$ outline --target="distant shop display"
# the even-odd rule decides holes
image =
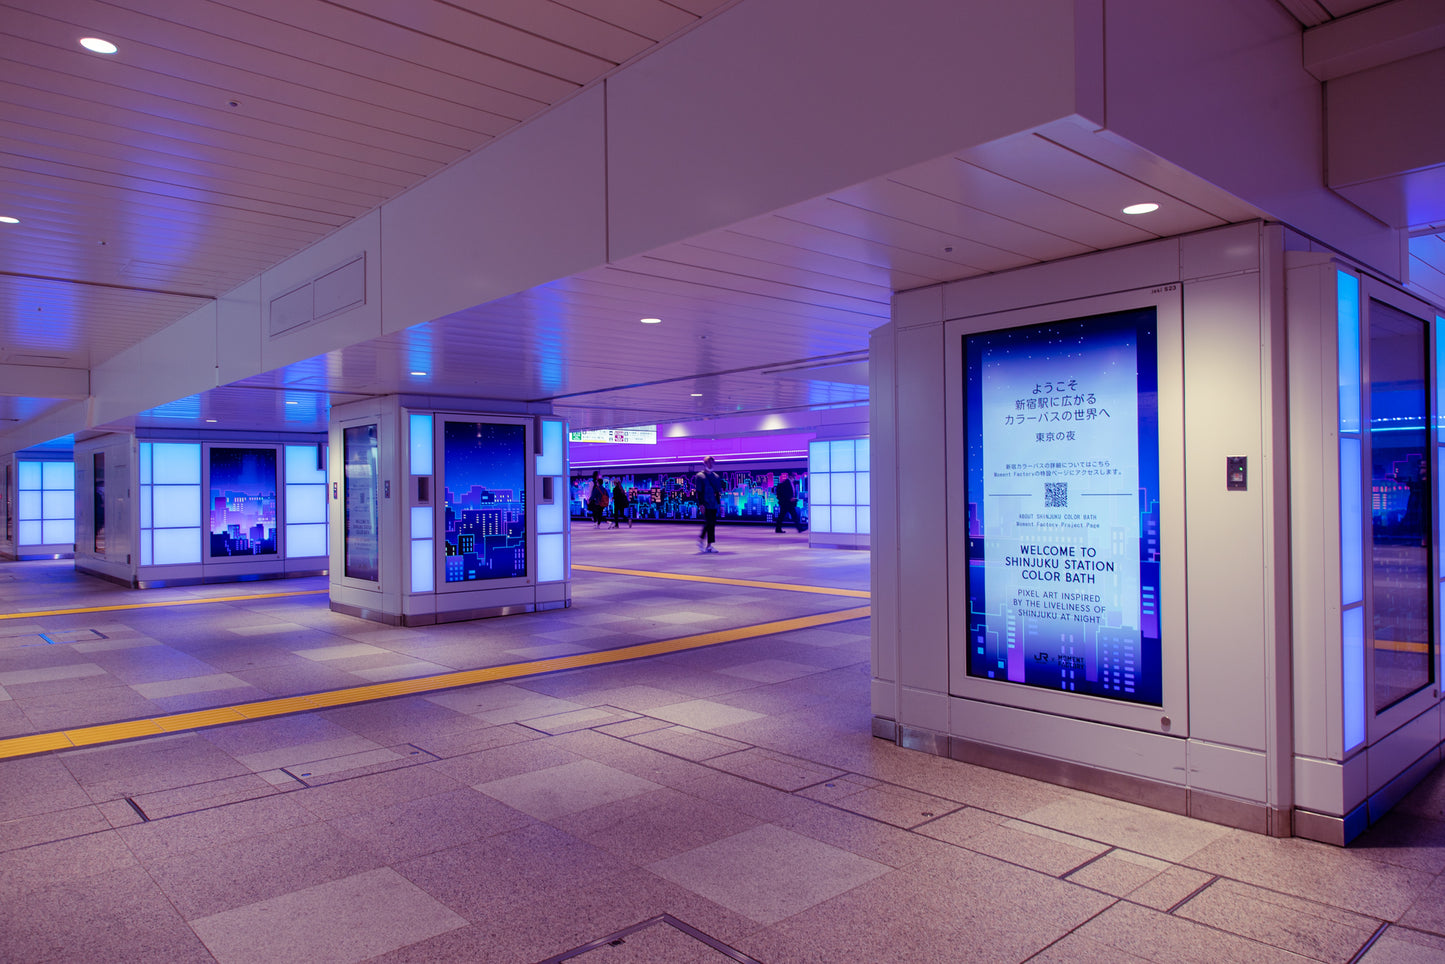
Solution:
[[[598,469],[610,492],[613,482],[620,482],[628,497],[628,516],[636,522],[690,522],[701,518],[700,510],[692,497],[692,479],[700,467],[677,467],[666,471],[644,472]],[[798,494],[798,506],[803,525],[808,525],[808,473],[801,463],[797,465],[781,465],[736,469],[718,469],[726,484],[719,524],[774,524],[779,505],[773,489],[784,471],[788,472]],[[571,478],[570,513],[574,520],[591,518],[585,503],[591,486],[591,471]]]

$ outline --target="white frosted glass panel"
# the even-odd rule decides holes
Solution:
[[[44,462],[42,466],[42,487],[46,489],[65,489],[74,490],[74,462]]]
[[[1349,751],[1364,741],[1366,728],[1364,613],[1363,607],[1356,607],[1342,612],[1342,690],[1344,735],[1344,750]]]
[[[410,538],[415,539],[431,539],[434,535],[434,509],[430,506],[416,506],[410,508]]]
[[[834,472],[832,476],[832,503],[836,505],[855,505],[855,494],[854,473],[849,472],[841,473]]]
[[[1358,278],[1345,272],[1337,272],[1337,321],[1339,406],[1340,432],[1361,432],[1360,290]]]
[[[856,510],[853,506],[840,507],[836,506],[831,509],[832,517],[832,527],[830,531],[838,533],[856,533]]]
[[[856,485],[855,500],[858,505],[863,506],[867,506],[871,504],[871,473],[867,472],[858,472],[856,475]]]
[[[567,504],[559,500],[551,504],[537,504],[537,532],[542,533],[557,533],[565,530],[567,517]],[[565,493],[565,487],[561,479],[557,479],[554,488],[554,492]]]
[[[17,519],[22,520],[37,520],[42,518],[42,494],[39,490],[25,491],[17,492]]]
[[[286,535],[286,554],[288,558],[303,558],[324,556],[328,555],[327,534],[326,524],[288,524],[285,529]]]
[[[539,582],[555,582],[565,578],[565,538],[563,534],[553,534],[539,535],[537,540],[538,562],[537,578]]]
[[[871,509],[865,505],[860,505],[857,509],[857,532],[861,534],[867,534],[871,532]]]
[[[153,485],[152,525],[157,529],[177,527],[199,527],[201,520],[201,491],[199,485]]]
[[[831,463],[829,471],[835,472],[844,471],[853,471],[855,463],[855,444],[853,439],[832,441],[830,445],[830,457]]]
[[[139,564],[142,566],[148,566],[152,564],[152,545],[151,532],[147,531],[143,531],[140,535],[139,543],[140,545],[140,560]]]
[[[559,421],[542,421],[542,454],[537,456],[537,466],[536,471],[539,476],[559,476],[563,474],[563,455],[566,442],[563,430],[564,424]]]
[[[147,530],[152,527],[151,516],[151,510],[152,490],[149,485],[144,485],[140,487],[140,529]]]
[[[148,485],[152,482],[151,475],[151,443],[140,443],[138,459],[139,461],[139,483],[142,485]]]
[[[809,474],[830,471],[829,454],[829,443],[824,441],[814,441],[809,443]]]
[[[52,545],[61,544],[73,544],[75,540],[74,533],[74,520],[64,520],[56,521],[46,520],[42,525],[42,537],[44,544]]]
[[[326,467],[317,468],[317,445],[287,445],[285,449],[285,480],[288,485],[305,483],[325,485],[326,480]]]
[[[411,542],[411,592],[432,592],[435,588],[434,539],[416,539]]]
[[[1340,453],[1340,531],[1341,553],[1341,601],[1345,606],[1363,600],[1363,527],[1361,496],[1361,443],[1359,439],[1341,438],[1339,443]]]
[[[810,512],[809,528],[814,531],[821,532],[832,532],[832,508],[815,505],[811,505]]]
[[[870,470],[871,451],[870,439],[866,438],[862,438],[855,441],[855,469],[861,472]]]
[[[412,475],[428,476],[434,474],[434,466],[432,416],[423,414],[410,414],[409,419],[409,470]]]
[[[159,484],[199,484],[201,480],[201,448],[199,443],[152,443],[152,482]]]
[[[289,524],[325,523],[327,519],[326,489],[324,485],[286,485],[286,517]]]
[[[40,463],[32,461],[19,461],[17,465],[17,488],[21,490],[39,490],[42,486],[42,472]]]
[[[57,491],[49,490],[42,492],[42,509],[43,517],[48,520],[74,519],[74,493],[71,489]]]
[[[809,505],[813,507],[830,504],[833,500],[831,495],[832,489],[831,483],[832,477],[830,473],[810,474],[808,481],[809,489]]]
[[[38,521],[20,521],[17,525],[17,541],[19,545],[37,545],[42,544],[42,524]]]
[[[153,565],[196,563],[200,563],[201,545],[201,529],[197,527],[180,529],[157,529],[153,531]]]

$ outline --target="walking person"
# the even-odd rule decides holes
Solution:
[[[601,527],[609,499],[606,486],[597,470],[592,473],[591,484],[587,504],[594,522],[594,528]]]
[[[778,504],[778,509],[775,519],[775,532],[782,533],[785,522],[791,518],[799,534],[803,529],[798,508],[797,490],[791,480],[788,472],[784,471],[774,489]]]
[[[694,495],[703,515],[703,526],[698,538],[698,551],[704,553],[717,552],[714,546],[716,522],[721,504],[721,497],[725,487],[722,477],[714,469],[714,460],[712,456],[704,458],[703,469],[694,476],[693,483]]]
[[[627,510],[630,504],[627,494],[622,485],[621,479],[614,480],[611,499],[612,503],[613,516],[612,529],[620,528],[620,524],[627,515]]]

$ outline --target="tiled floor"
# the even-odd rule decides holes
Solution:
[[[860,619],[640,660],[0,761],[0,962],[545,962],[578,950],[581,964],[660,962],[1202,961],[1445,962],[1445,774],[1438,770],[1392,814],[1349,849],[1258,836],[901,749],[870,737],[868,621]],[[865,600],[768,588],[578,571],[571,610],[420,629],[396,629],[329,612],[324,595],[262,596],[325,587],[319,579],[130,592],[76,575],[67,563],[0,563],[0,613],[238,597],[236,601],[0,620],[0,738],[594,650],[855,607]],[[807,549],[804,537],[723,529],[717,555],[696,555],[690,529],[612,529],[575,532],[578,564],[866,590],[866,553]]]

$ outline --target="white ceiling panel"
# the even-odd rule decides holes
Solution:
[[[731,4],[729,0],[0,0],[0,213],[22,218],[24,232],[0,231],[0,362],[84,368],[100,364],[516,126]],[[1029,134],[934,161],[412,328],[152,409],[109,426],[321,431],[331,404],[383,393],[549,400],[580,427],[855,404],[868,396],[859,368],[871,329],[886,321],[893,292],[1125,244],[1254,216],[1231,197],[1125,146],[1064,129],[1051,139]],[[0,397],[0,419],[32,420],[68,401]],[[1145,191],[1174,202],[1149,219],[1128,219],[1117,210]],[[122,48],[111,59],[83,52],[75,41],[96,33]]]

